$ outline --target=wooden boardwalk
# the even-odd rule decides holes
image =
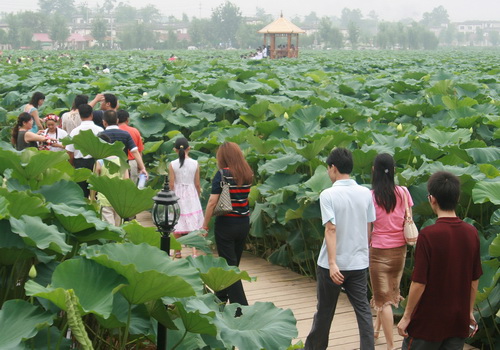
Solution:
[[[293,341],[293,345],[300,340],[304,343],[312,324],[312,319],[316,309],[316,282],[312,279],[298,274],[280,266],[273,265],[269,262],[244,251],[240,267],[240,269],[248,272],[250,276],[258,278],[255,282],[243,281],[245,291],[250,304],[260,301],[272,302],[278,307],[292,310],[297,321],[298,337]],[[359,349],[359,340],[357,324],[354,312],[345,294],[341,293],[332,325],[330,334],[329,349],[336,350],[348,350]],[[138,219],[144,226],[152,226],[151,217],[149,213],[138,214]],[[386,343],[382,330],[379,339],[375,340],[376,349],[386,349]],[[395,325],[393,330],[396,349],[401,349],[402,337],[398,335]],[[191,252],[191,248],[183,248],[182,256],[188,256]],[[476,349],[465,344],[464,349]]]

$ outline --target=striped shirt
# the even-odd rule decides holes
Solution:
[[[230,195],[233,209],[234,210],[230,213],[223,216],[231,216],[236,217],[249,216],[250,213],[249,208],[249,204],[248,197],[250,192],[251,184],[241,185],[243,186],[238,186],[234,180],[228,168],[224,168],[223,171],[225,179],[230,185]],[[221,194],[222,190],[221,183],[221,175],[219,170],[215,175],[212,182],[212,189],[211,194]]]

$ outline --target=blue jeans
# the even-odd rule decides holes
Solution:
[[[328,342],[331,325],[334,316],[339,295],[342,287],[343,287],[354,309],[356,315],[360,337],[360,350],[370,350],[374,349],[374,336],[372,318],[370,307],[367,296],[367,269],[348,271],[341,271],[344,277],[344,283],[340,285],[335,284],[329,276],[329,270],[318,266],[317,269],[317,311],[314,316],[312,328],[306,340],[305,347],[306,350],[325,350],[328,346]]]

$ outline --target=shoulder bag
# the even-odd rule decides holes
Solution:
[[[407,244],[412,246],[416,244],[418,236],[418,230],[410,214],[409,206],[408,201],[406,194],[406,192],[403,188],[403,192],[405,204],[405,213],[403,229],[405,239]]]
[[[218,199],[218,201],[214,209],[213,215],[217,216],[221,216],[225,215],[229,213],[233,210],[232,205],[230,194],[230,190],[229,192],[230,187],[229,183],[225,179],[222,169],[220,171],[221,176],[221,180],[220,184],[222,191]]]

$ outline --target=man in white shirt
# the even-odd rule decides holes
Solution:
[[[79,126],[72,130],[69,136],[72,138],[77,135],[82,131],[87,130],[91,130],[96,135],[104,130],[104,129],[94,124],[93,120],[93,110],[91,106],[87,104],[81,104],[78,108],[81,120],[83,120]],[[66,151],[67,149],[70,158],[70,162],[76,169],[81,168],[86,168],[92,171],[94,167],[95,159],[88,155],[84,156],[79,150],[76,150],[73,144],[71,144],[66,146]],[[82,189],[85,197],[89,197],[90,191],[88,188],[88,183],[85,181],[78,183]]]
[[[311,330],[306,340],[305,349],[314,350],[322,350],[327,348],[330,330],[341,288],[344,289],[355,311],[359,329],[361,350],[374,350],[374,336],[371,311],[367,296],[367,269],[369,265],[368,246],[368,223],[375,221],[375,210],[371,193],[368,188],[359,185],[350,177],[353,167],[352,153],[344,148],[337,148],[332,151],[327,159],[328,173],[333,185],[321,193],[320,202],[322,221],[325,227],[325,236],[318,260],[317,275],[317,289],[318,303]]]

